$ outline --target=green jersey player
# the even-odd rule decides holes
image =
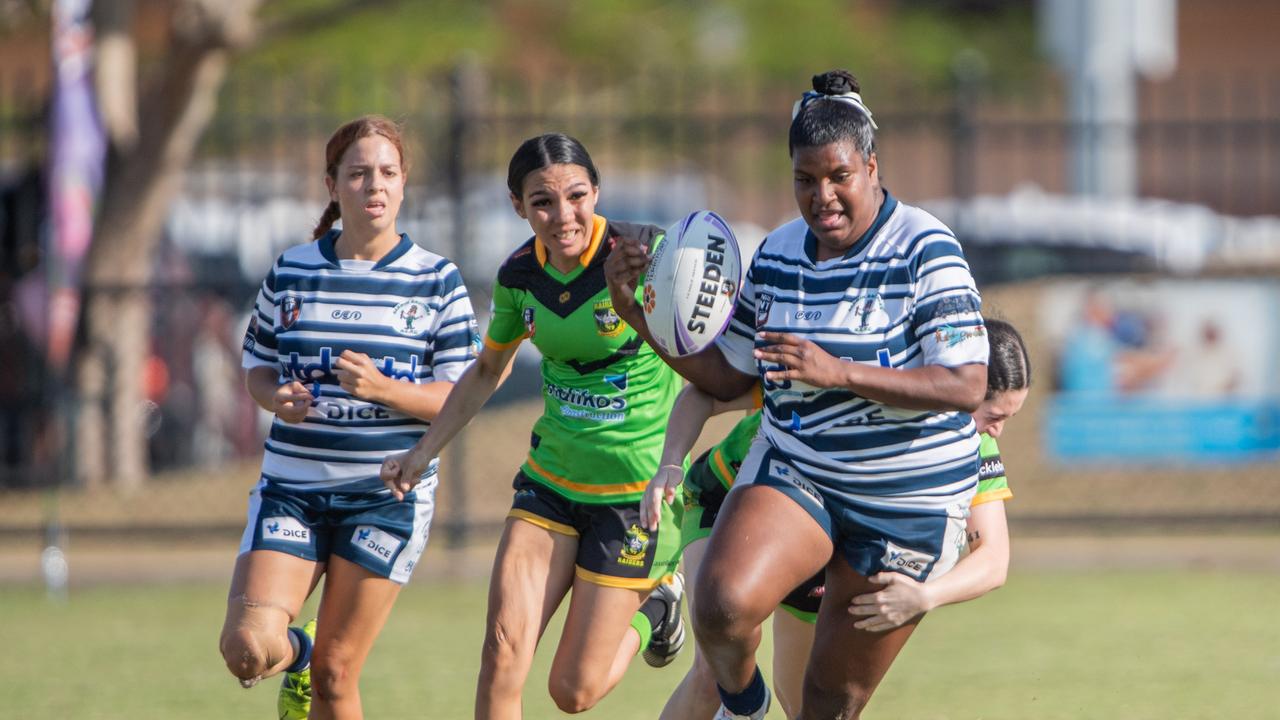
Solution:
[[[586,149],[571,137],[556,133],[527,140],[512,157],[507,181],[514,209],[531,227],[535,235],[508,258],[498,273],[491,322],[479,358],[433,426],[410,452],[387,459],[382,478],[394,494],[405,491],[421,464],[434,455],[474,415],[493,392],[520,343],[527,338],[540,350],[544,412],[533,428],[529,453],[514,480],[514,499],[494,563],[475,717],[520,717],[522,691],[542,630],[571,587],[574,592],[548,682],[553,699],[567,713],[590,708],[619,681],[633,655],[644,650],[646,661],[658,667],[670,661],[684,641],[679,609],[683,580],[676,574],[680,545],[678,516],[670,514],[661,530],[645,529],[639,515],[639,497],[658,466],[665,424],[681,381],[614,311],[604,277],[604,262],[619,239],[653,244],[661,231],[655,227],[610,221],[594,213],[600,180]]]

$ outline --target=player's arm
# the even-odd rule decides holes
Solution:
[[[641,501],[641,516],[649,530],[658,529],[661,512],[661,502],[671,503],[674,499],[676,490],[683,479],[683,465],[685,457],[690,453],[706,422],[712,416],[733,410],[750,409],[755,405],[755,393],[749,392],[729,401],[719,401],[692,384],[688,384],[682,389],[673,405],[666,431],[659,469],[647,486]]]
[[[864,617],[854,626],[868,631],[882,631],[894,628],[921,614],[941,606],[974,599],[1003,585],[1006,579],[1010,553],[1009,537],[1003,500],[979,504],[972,508],[967,528],[971,550],[952,570],[938,579],[923,583],[897,572],[881,572],[869,578],[872,582],[885,586],[880,590],[855,597],[849,609],[850,614]]]
[[[301,422],[314,401],[314,397],[301,382],[295,380],[280,384],[279,373],[275,367],[265,366],[258,366],[248,369],[245,380],[246,387],[251,396],[260,407],[276,415],[286,422],[293,423]]]
[[[897,369],[844,361],[834,357],[812,342],[789,333],[763,332],[759,336],[768,344],[755,350],[755,357],[778,367],[765,373],[766,381],[778,383],[800,381],[818,387],[848,389],[865,398],[895,407],[929,410],[974,412],[981,403],[986,393],[987,368],[985,364],[971,363],[951,367],[934,364],[916,368]]]
[[[757,379],[755,375],[745,374],[731,365],[715,343],[697,353],[681,357],[667,355],[653,339],[642,309],[636,301],[637,284],[650,259],[649,253],[643,244],[633,239],[617,238],[615,246],[605,264],[605,272],[614,311],[637,332],[664,361],[678,373],[708,394],[722,401],[729,401],[747,392]]]
[[[421,474],[444,447],[480,410],[510,372],[511,366],[519,346],[518,342],[500,348],[486,344],[475,361],[468,368],[444,400],[429,429],[410,450],[387,458],[382,465],[381,476],[384,483],[399,500],[416,484]]]

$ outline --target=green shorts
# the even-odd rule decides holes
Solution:
[[[617,504],[589,504],[568,499],[550,487],[518,471],[513,483],[515,493],[509,517],[515,517],[556,533],[577,537],[579,541],[576,559],[576,575],[586,581],[603,586],[648,590],[669,579],[676,571],[681,555],[681,508],[664,504],[658,531],[648,531],[640,522],[639,501]]]
[[[683,544],[681,550],[696,540],[709,537],[717,517],[730,489],[710,470],[710,450],[699,457],[691,466],[685,477],[684,486],[684,510],[682,528]],[[794,590],[781,602],[780,607],[799,619],[811,624],[816,623],[817,612],[821,601],[820,588],[824,583],[825,569]]]
[[[715,520],[729,490],[711,470],[709,464],[709,451],[702,454],[690,467],[685,476],[683,487],[683,501],[684,509],[682,526],[683,548],[696,540],[708,537],[711,533]]]

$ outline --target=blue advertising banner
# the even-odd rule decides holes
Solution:
[[[1214,280],[1163,280],[1152,282],[1065,283],[1048,290],[1042,305],[1042,327],[1049,340],[1053,360],[1054,394],[1045,407],[1044,441],[1050,456],[1062,461],[1130,461],[1152,464],[1280,460],[1280,304],[1280,283],[1261,280]]]

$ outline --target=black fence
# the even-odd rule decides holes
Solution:
[[[449,77],[382,79],[372,85],[353,78],[238,73],[226,89],[167,226],[152,285],[145,288],[86,288],[83,292],[147,292],[156,308],[146,379],[151,468],[158,473],[252,462],[261,450],[262,418],[238,384],[238,339],[257,284],[279,248],[305,240],[323,201],[323,144],[334,127],[362,112],[381,112],[404,122],[410,144],[410,191],[401,217],[417,241],[454,259],[466,274],[477,308],[487,306],[487,288],[498,260],[528,233],[510,209],[504,183],[507,158],[521,140],[544,131],[566,131],[584,141],[602,172],[601,213],[611,217],[666,223],[697,207],[712,207],[735,223],[741,234],[755,236],[795,214],[785,140],[792,98],[755,86],[693,78],[638,78],[623,84],[569,80],[541,86],[498,87],[474,69],[461,68]],[[953,93],[910,87],[879,88],[870,82],[866,96],[877,116],[882,177],[895,194],[909,201],[1006,193],[1031,183],[1053,193],[1066,189],[1072,140],[1087,132],[1064,119],[1062,92],[1049,80],[1033,95],[1002,97],[987,88],[967,87]],[[39,168],[46,142],[39,97],[13,73],[0,73],[0,345],[8,349],[0,363],[0,488],[54,488],[62,479],[48,461],[65,453],[66,434],[52,431],[58,420],[41,353],[26,337],[12,297],[14,282],[37,267],[42,200]],[[1204,204],[1225,214],[1280,214],[1280,118],[1265,109],[1280,107],[1280,85],[1260,80],[1231,102],[1201,103],[1202,88],[1152,86],[1144,89],[1141,120],[1133,129],[1140,195]],[[453,527],[481,526],[495,519],[467,509],[462,489],[445,489],[463,509],[445,520]],[[1114,257],[1075,257],[1073,268],[1087,273],[1114,270]],[[1249,508],[1226,507],[1209,515],[1233,518]],[[1093,511],[1064,509],[1059,514],[1077,518]]]

